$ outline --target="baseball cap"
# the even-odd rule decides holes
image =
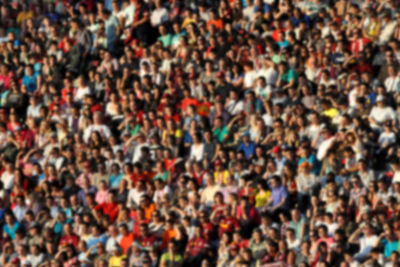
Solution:
[[[221,71],[220,70],[217,74],[217,78],[221,78],[225,77],[225,72]]]
[[[272,152],[273,153],[280,153],[281,151],[281,147],[277,145],[278,146],[273,147]]]

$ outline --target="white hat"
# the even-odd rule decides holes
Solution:
[[[385,99],[383,95],[378,95],[376,99],[377,102],[384,101],[384,99]]]
[[[30,261],[29,260],[26,260],[22,261],[21,265],[24,266],[31,266],[32,265]]]

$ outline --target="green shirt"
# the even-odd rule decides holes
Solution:
[[[286,73],[282,75],[282,80],[287,83],[288,83],[292,80],[294,79],[297,80],[297,74],[291,67]]]
[[[215,129],[213,133],[215,137],[216,137],[219,142],[223,142],[226,135],[227,135],[228,131],[227,126],[222,127],[224,128],[219,128]]]
[[[161,36],[157,39],[162,42],[164,48],[165,47],[169,47],[172,43],[172,35],[170,34],[166,34],[168,35]]]
[[[133,129],[130,127],[129,126],[129,131],[131,135],[131,136],[135,135],[139,132],[141,127],[140,127],[139,123],[138,125],[137,123]]]
[[[161,174],[157,174],[153,177],[153,181],[154,181],[158,179],[160,179],[164,181],[165,183],[168,179],[169,173],[170,172],[166,171],[165,172]]]
[[[173,261],[171,258],[171,256],[169,252],[165,252],[161,257],[161,262],[163,262],[168,266],[170,266],[177,267],[181,265],[183,261],[183,257],[179,254],[176,254],[175,253]]]

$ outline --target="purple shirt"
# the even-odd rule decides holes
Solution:
[[[272,191],[273,207],[274,207],[280,203],[283,199],[287,199],[288,193],[286,187],[285,187],[282,185],[277,188],[273,188]],[[287,203],[285,200],[285,204],[282,206],[280,207],[286,209],[287,207]]]

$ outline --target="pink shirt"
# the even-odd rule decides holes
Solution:
[[[97,192],[95,198],[95,202],[96,200],[97,204],[102,204],[107,202],[108,192],[108,190],[101,190]]]

